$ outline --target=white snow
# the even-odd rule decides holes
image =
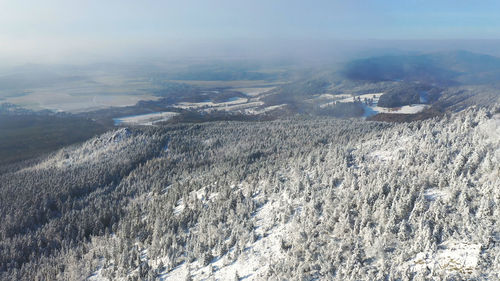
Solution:
[[[203,202],[212,201],[216,199],[218,195],[218,193],[208,193],[207,188],[208,187],[204,187],[196,191],[191,192],[197,199],[202,201]],[[217,184],[217,182],[214,183]]]
[[[422,111],[427,108],[428,108],[428,105],[422,104],[411,104],[413,105],[408,105],[400,107],[394,108],[387,108],[376,106],[370,106],[370,108],[378,113],[400,114],[415,114]]]
[[[384,93],[372,93],[370,94],[366,94],[355,96],[349,95],[345,96],[341,99],[327,103],[321,105],[320,107],[324,107],[332,105],[338,102],[342,103],[346,103],[356,101],[360,100],[363,104],[365,99],[372,99],[372,105],[364,105],[365,109],[365,118],[379,113],[398,114],[414,114],[419,113],[430,106],[423,104],[416,104],[406,105],[401,107],[387,108],[378,106],[378,102],[380,97]]]
[[[84,280],[91,281],[106,281],[109,280],[103,277],[101,272],[102,270],[102,265],[99,269],[94,272],[88,277]]]
[[[246,103],[248,102],[248,98],[237,98],[237,99],[225,102],[219,103],[215,103],[211,101],[195,103],[188,102],[184,102],[174,105],[174,107],[176,107],[186,109],[196,109],[206,107],[223,107],[231,105]]]
[[[215,108],[212,108],[212,110],[217,110],[232,111],[243,110],[248,108],[262,106],[264,103],[260,101],[255,101],[257,102],[251,102],[238,104],[232,105],[223,106]]]
[[[488,140],[492,145],[496,146],[495,155],[497,161],[500,161],[500,114],[495,114],[492,118],[483,123],[480,128],[485,136],[486,136]]]
[[[234,100],[226,102],[218,103],[209,102],[193,103],[180,103],[173,106],[176,107],[186,109],[195,109],[200,110],[206,112],[222,111],[233,112],[237,112],[251,114],[258,114],[272,110],[278,106],[261,109],[256,108],[263,106],[264,102],[258,100],[258,98],[249,98],[251,99],[243,98],[238,98]]]
[[[177,201],[175,206],[173,210],[173,214],[177,216],[181,214],[189,204],[191,201],[191,204],[195,197],[198,200],[202,201],[202,203],[206,204],[212,202],[217,199],[217,198],[219,194],[216,192],[212,193],[208,193],[207,191],[207,187],[204,187],[200,189],[189,193],[187,202],[182,198]]]
[[[121,152],[126,150],[128,146],[138,144],[146,141],[146,137],[132,137],[128,129],[124,128],[118,130],[109,132],[92,139],[77,147],[78,148],[69,147],[62,149],[53,156],[38,164],[32,167],[26,169],[30,169],[66,168],[72,166],[76,166],[91,162],[122,161],[128,161],[128,159],[121,157]]]
[[[166,121],[179,114],[175,112],[157,112],[155,113],[145,114],[118,118],[114,118],[115,125],[144,125],[151,126],[157,123]]]
[[[368,142],[363,143],[363,147],[367,148],[372,151],[367,155],[372,158],[379,161],[385,161],[383,162],[390,161],[396,159],[400,153],[405,151],[408,140],[408,137],[402,137],[393,141],[387,145],[382,146],[379,140],[375,140]]]
[[[449,193],[444,190],[442,190],[435,188],[431,188],[424,191],[424,196],[427,200],[434,201],[438,199],[444,199],[449,197],[450,195]]]
[[[326,103],[322,103],[319,107],[323,108],[334,105],[337,103],[344,103],[353,102],[354,100],[352,95],[348,94],[340,94],[336,95],[328,94],[322,94],[316,99],[329,100],[327,99],[332,100]],[[378,94],[370,94],[360,95],[361,100],[363,101],[365,97],[368,98],[375,98],[374,100],[378,101],[378,97],[383,94],[382,93]],[[358,95],[357,97],[356,95],[356,101],[357,99]]]
[[[338,100],[339,99],[343,99],[347,98],[352,97],[352,95],[346,94],[337,94],[339,95],[331,94],[322,94],[317,98],[324,99],[334,99]]]
[[[215,259],[210,265],[203,266],[197,261],[190,264],[183,264],[167,273],[163,273],[160,277],[161,280],[182,280],[186,278],[188,271],[188,266],[193,280],[206,280],[210,278],[214,278],[214,280],[233,280],[236,274],[241,278],[245,280],[262,280],[266,279],[266,274],[270,264],[280,261],[286,255],[281,248],[281,239],[292,237],[297,227],[293,222],[282,224],[277,221],[280,210],[284,205],[284,202],[290,203],[291,199],[282,197],[271,199],[257,211],[254,217],[254,223],[256,227],[255,232],[260,238],[253,243],[247,244],[244,252],[236,259],[234,259],[234,248],[224,255]],[[197,195],[201,193],[197,191]]]
[[[389,161],[394,159],[398,151],[396,150],[376,150],[372,152],[368,155],[374,158],[378,159],[382,161]]]
[[[418,253],[414,259],[410,261],[410,267],[416,272],[423,271],[429,269],[436,272],[459,272],[463,274],[469,274],[473,273],[479,262],[479,254],[480,256],[481,245],[462,241],[450,240],[439,245],[437,251],[432,253],[430,252],[424,252]]]
[[[353,102],[354,98],[357,100],[358,100],[358,96],[360,99],[362,103],[366,97],[366,99],[373,99],[374,103],[377,103],[381,95],[383,95],[383,93],[373,93],[369,94],[365,94],[353,96],[351,95],[342,95],[345,97],[342,99],[338,100],[338,102],[342,102],[345,103],[349,102]]]
[[[175,207],[174,206],[173,214],[177,216],[178,215],[185,209],[185,205],[182,198],[178,200]]]
[[[99,261],[99,265],[97,269],[89,276],[84,280],[91,281],[108,281],[109,279],[104,277],[102,273],[104,259],[100,257]]]

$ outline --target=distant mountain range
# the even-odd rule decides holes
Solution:
[[[398,81],[419,82],[443,85],[483,84],[496,83],[500,75],[500,58],[488,55],[474,53],[466,51],[452,51],[427,54],[415,55],[402,55],[373,57],[355,60],[346,64],[342,72],[348,78],[353,80],[368,81]]]

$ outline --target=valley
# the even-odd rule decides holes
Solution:
[[[498,280],[500,236],[498,231],[499,131],[500,97],[492,82],[464,83],[463,75],[431,80],[407,67],[405,77],[395,76],[383,57],[370,60],[379,64],[381,77],[350,76],[364,60],[335,66],[267,71],[231,63],[231,71],[209,64],[199,68],[178,65],[175,70],[149,66],[126,70],[109,68],[115,78],[98,78],[94,68],[79,72],[97,87],[72,92],[67,81],[50,85],[35,79],[26,92],[12,92],[15,82],[1,92],[0,127],[0,267],[0,280],[329,280],[463,280]],[[42,96],[57,88],[58,94]]]
[[[0,0],[0,281],[493,281],[500,281],[500,16],[500,1],[292,1],[288,0],[216,1],[68,1]]]

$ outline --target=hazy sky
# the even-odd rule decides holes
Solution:
[[[198,0],[161,1],[151,0],[0,0],[0,59],[5,60],[21,59],[27,61],[40,59],[51,60],[73,56],[89,57],[122,56],[130,52],[156,53],[163,49],[180,52],[202,42],[236,42],[240,40],[255,40],[261,42],[281,40],[380,39],[500,39],[500,0],[484,0],[479,1],[465,0],[345,0],[341,1],[329,0],[245,0]]]

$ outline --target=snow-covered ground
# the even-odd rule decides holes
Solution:
[[[442,190],[435,188],[431,188],[426,190],[425,189],[424,195],[427,200],[434,201],[438,199],[445,199],[449,197],[450,195],[449,193],[444,190]]]
[[[121,152],[126,151],[128,146],[141,144],[146,141],[145,137],[132,137],[128,129],[124,128],[118,130],[109,132],[90,140],[76,148],[69,147],[62,149],[53,156],[38,164],[26,169],[42,169],[57,168],[61,169],[65,168],[78,166],[87,163],[111,161],[128,161],[128,159],[121,157]]]
[[[306,215],[308,210],[301,211],[304,198],[291,199],[286,191],[278,194],[269,194],[265,201],[263,195],[255,195],[256,202],[265,203],[250,216],[254,229],[248,233],[255,237],[245,244],[243,252],[235,259],[237,248],[231,248],[225,255],[214,254],[215,258],[206,266],[197,261],[181,264],[169,272],[160,272],[159,280],[185,280],[188,275],[194,280],[235,280],[236,275],[241,280],[278,280],[268,276],[269,265],[277,263],[290,256],[282,249],[282,238],[289,239],[300,229],[305,229],[295,220],[280,220],[285,208],[289,207]],[[416,249],[409,247],[396,265],[389,260],[390,266],[403,267],[402,272],[424,274],[423,280],[443,280],[442,276],[458,273],[463,280],[471,279],[485,268],[484,257],[492,251],[481,247],[488,243],[473,235],[470,239],[466,235],[454,234],[453,239],[443,235],[443,243]],[[352,154],[355,160],[364,155],[363,164],[356,160],[358,168],[378,161],[379,167],[392,166],[407,158],[402,154],[411,155],[411,151],[429,152],[417,149],[435,143],[436,138],[428,137],[421,139],[413,133],[413,128],[405,130],[402,124],[388,134],[379,134],[353,146]],[[415,187],[416,195],[425,197],[425,206],[435,207],[453,200],[452,189],[447,186],[424,187],[423,181],[419,181]],[[219,197],[210,184],[209,186],[193,191],[182,199],[178,200],[174,207],[174,215],[178,215],[190,208],[190,202],[200,200],[207,205]],[[483,141],[490,142],[494,145],[499,145],[499,137],[500,114],[484,120],[472,129],[485,133],[477,136]],[[381,241],[366,235],[364,239],[370,239],[375,242],[365,246],[367,259],[374,268],[382,266],[381,250],[387,248],[384,243],[398,240],[389,235]],[[156,268],[161,260],[166,265],[166,256],[148,261],[152,268]],[[96,268],[91,280],[102,280],[100,266]],[[311,170],[305,169],[303,173],[313,180],[316,176]],[[417,228],[415,221],[412,214],[419,213],[411,211],[409,220]],[[342,192],[346,185],[341,185],[337,194],[345,198]],[[141,259],[147,259],[147,249],[142,248],[140,252],[145,253]],[[208,138],[203,142],[209,145],[214,139]],[[387,245],[399,245],[403,241],[396,243],[387,243]],[[345,193],[354,193],[350,189],[345,189]],[[414,174],[423,177],[431,174],[420,174]],[[241,188],[241,184],[231,188],[235,189]],[[426,130],[418,134],[428,134]],[[431,175],[434,171],[440,173],[432,168]],[[425,218],[420,224],[425,223]]]
[[[196,198],[196,199],[201,201],[205,204],[211,202],[217,198],[218,194],[219,193],[213,193],[209,194],[207,191],[207,187],[204,187],[196,191],[193,191],[189,194],[188,199],[192,199]],[[183,198],[182,198],[177,201],[176,206],[175,206],[173,211],[174,215],[178,215],[182,213],[186,208],[189,202],[185,202]]]
[[[346,103],[350,102],[359,101],[364,103],[365,99],[372,100],[372,105],[364,105],[365,111],[364,117],[368,117],[379,113],[398,114],[415,114],[424,110],[430,106],[423,104],[413,104],[400,107],[391,108],[387,108],[378,106],[378,102],[380,97],[384,93],[372,93],[370,94],[365,94],[357,96],[347,95],[334,95],[336,96],[326,94],[319,96],[324,98],[329,97],[335,100],[333,101],[322,104],[321,107],[325,107],[330,106],[336,103]]]
[[[400,137],[402,138],[392,140],[389,146],[383,146],[381,140],[376,139],[364,142],[360,146],[360,148],[364,148],[365,150],[369,151],[367,155],[370,158],[376,161],[388,162],[389,161],[394,160],[398,158],[400,153],[404,152],[407,148],[406,146],[409,139],[408,137]]]
[[[317,98],[322,99],[333,99],[335,100],[344,99],[348,98],[353,96],[349,94],[340,94],[336,95],[332,94],[322,94]]]
[[[260,95],[260,94],[268,92],[274,89],[276,87],[264,87],[260,88],[240,88],[234,89],[234,90],[242,93],[248,96],[254,97]]]
[[[236,98],[226,102],[216,103],[210,101],[194,103],[185,102],[174,105],[174,107],[185,109],[194,109],[206,112],[220,111],[235,112],[246,114],[255,115],[264,113],[284,107],[286,104],[277,105],[261,108],[264,104],[260,99],[262,94],[268,92],[274,88],[244,88],[236,89],[249,96],[249,98]],[[420,112],[428,107],[428,105],[420,104],[415,104],[394,108],[386,108],[377,106],[378,100],[383,93],[371,93],[355,96],[344,94],[322,94],[315,97],[309,101],[318,104],[319,102],[321,108],[331,106],[337,103],[346,103],[355,101],[362,102],[365,109],[365,113],[364,117],[368,117],[380,113],[414,114]],[[371,101],[371,105],[364,105],[365,99]]]
[[[99,259],[99,267],[89,276],[84,280],[88,281],[108,281],[108,279],[103,277],[102,271],[103,267],[103,258]]]
[[[256,102],[240,103],[242,104],[229,105],[213,108],[212,107],[209,111],[215,110],[232,111],[238,111],[250,108],[253,108],[258,107],[263,105],[264,103],[260,101],[254,101]]]
[[[382,97],[383,93],[372,93],[370,94],[366,94],[355,96],[355,99],[358,100],[358,98],[363,102],[365,98],[368,99],[373,99],[373,101],[376,105],[381,95]],[[338,100],[338,102],[352,102],[354,101],[354,97],[352,96],[347,96],[349,97],[345,97],[342,99]]]
[[[209,113],[209,112],[222,111],[252,115],[256,115],[261,114],[278,109],[282,108],[286,106],[286,104],[276,105],[264,107],[264,102],[260,101],[258,96],[254,98],[236,98],[230,101],[219,103],[210,102],[190,103],[180,103],[174,106],[176,107],[186,109],[195,109],[203,111]]]
[[[417,254],[415,258],[411,260],[409,265],[411,269],[417,272],[421,272],[427,270],[436,272],[449,273],[455,272],[465,274],[472,274],[478,265],[481,247],[481,245],[462,241],[451,240],[440,244],[435,252],[422,252]]]
[[[202,102],[196,103],[184,102],[174,105],[174,107],[185,109],[198,109],[206,107],[216,108],[221,107],[226,107],[232,105],[247,103],[249,99],[245,98],[238,98],[233,100],[225,102],[217,103],[211,102],[213,101]]]
[[[281,239],[292,237],[295,231],[297,226],[292,222],[285,224],[278,223],[277,219],[284,202],[292,202],[284,194],[281,198],[275,198],[270,200],[257,211],[254,217],[255,233],[260,237],[253,243],[249,243],[243,253],[234,261],[233,256],[234,248],[224,255],[215,259],[208,266],[203,266],[197,261],[190,264],[185,263],[168,272],[162,273],[159,280],[184,280],[190,271],[193,280],[220,280],[234,280],[237,274],[241,280],[265,280],[267,271],[271,263],[280,261],[285,255],[284,251],[281,247]],[[196,192],[197,196],[204,191]],[[182,206],[182,202],[178,202]]]
[[[320,107],[323,108],[334,105],[337,103],[344,103],[353,102],[354,100],[353,96],[349,94],[340,94],[336,95],[328,94],[321,94],[320,96],[315,99],[322,101],[321,102]],[[378,97],[383,94],[381,93],[379,94],[368,94],[359,96],[362,100],[366,97],[367,98],[374,98],[374,95],[377,101]],[[357,96],[356,99],[357,101]],[[323,102],[326,101],[328,102]]]
[[[484,123],[480,128],[485,136],[488,138],[489,142],[496,146],[497,148],[495,152],[495,156],[500,163],[500,114],[495,114],[492,118]]]
[[[413,105],[408,105],[400,107],[394,108],[387,108],[376,106],[368,106],[370,109],[378,113],[400,114],[415,114],[422,111],[427,108],[428,108],[428,105],[422,104],[411,104]]]
[[[400,149],[396,149],[394,150],[376,150],[369,154],[369,156],[381,161],[389,161],[395,159],[399,150]]]
[[[115,125],[144,125],[151,126],[157,123],[167,121],[179,113],[173,112],[157,112],[153,113],[140,115],[137,115],[117,118],[113,118]]]
[[[174,206],[173,214],[177,216],[181,214],[184,210],[185,208],[185,204],[183,199],[182,198],[178,200],[175,207]]]
[[[137,93],[133,94],[123,94],[119,92],[114,92],[106,94],[101,94],[89,95],[87,91],[97,91],[92,88],[74,89],[70,89],[62,87],[58,88],[36,89],[25,95],[9,97],[2,101],[14,104],[33,110],[42,110],[46,109],[58,112],[68,112],[77,113],[112,107],[122,107],[135,105],[140,101],[154,101],[160,99],[150,94]],[[107,88],[106,92],[110,91]]]

